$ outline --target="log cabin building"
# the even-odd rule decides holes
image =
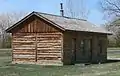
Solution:
[[[32,12],[21,20],[6,30],[8,33],[12,33],[12,62],[15,63],[22,63],[48,65],[62,65],[66,64],[66,65],[78,63],[92,63],[105,62],[107,59],[107,42],[108,44],[107,35],[111,35],[111,32],[104,30],[106,29],[96,27],[95,25],[91,23],[86,20],[73,18],[62,16],[55,15],[37,12]]]

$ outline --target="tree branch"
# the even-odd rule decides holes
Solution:
[[[107,3],[115,7],[115,9],[116,7],[118,11],[119,10],[120,11],[119,5],[118,7],[117,4],[113,3],[112,3],[108,0],[106,0]]]

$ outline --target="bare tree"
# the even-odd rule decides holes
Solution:
[[[106,17],[108,18],[108,17],[111,19],[118,17],[120,17],[120,0],[100,0],[100,5],[102,10],[105,14]],[[112,18],[110,18],[110,17],[111,17]]]
[[[86,19],[89,13],[88,9],[87,8],[85,2],[86,4],[86,0],[66,0],[66,12],[67,16],[73,17],[76,18]]]
[[[107,29],[113,33],[113,35],[108,36],[109,41],[110,45],[109,43],[110,46],[115,46],[120,47],[120,19],[116,19],[112,21],[107,23],[108,24],[105,24],[106,29]]]
[[[10,38],[10,34],[6,33],[5,30],[12,25],[17,21],[24,15],[26,14],[22,12],[15,12],[13,13],[1,13],[0,16],[0,41],[1,39],[0,43],[2,48],[4,48],[7,43],[5,42]]]
[[[102,10],[102,12],[104,12],[105,17],[107,21],[109,21],[107,25],[106,26],[107,29],[113,32],[113,35],[109,37],[110,39],[111,40],[115,42],[117,46],[120,46],[120,0],[100,0],[100,6]]]

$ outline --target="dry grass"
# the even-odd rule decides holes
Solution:
[[[58,67],[56,66],[47,66],[31,65],[26,65],[14,64],[16,65],[11,64],[11,58],[9,52],[10,54],[10,50],[6,50],[2,49],[1,51],[0,49],[0,76],[120,76],[120,62],[109,63],[103,64],[96,64],[84,66],[78,65],[74,65],[62,66],[64,67],[60,66]],[[112,53],[108,53],[109,56]],[[115,53],[114,55],[116,55]]]

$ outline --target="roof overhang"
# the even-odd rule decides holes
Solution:
[[[69,31],[80,32],[92,33],[101,34],[109,35],[113,35],[113,33],[111,32],[106,33],[96,32],[84,31],[72,30],[66,29],[66,31]]]

